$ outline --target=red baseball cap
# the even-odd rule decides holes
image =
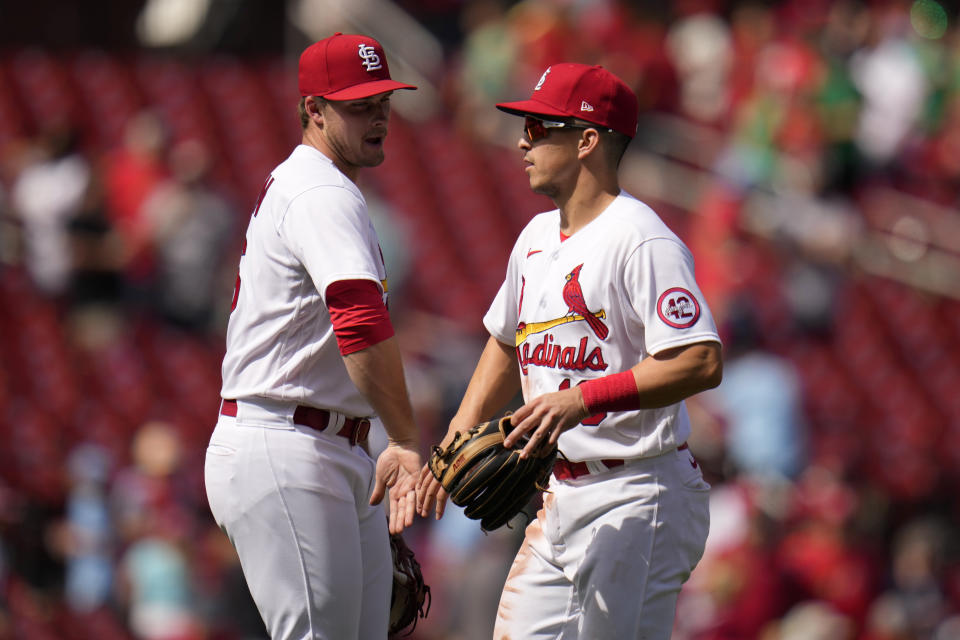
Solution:
[[[549,67],[540,78],[529,100],[516,102],[498,103],[497,108],[510,114],[562,118],[576,118],[608,128],[633,138],[637,132],[639,102],[634,92],[625,83],[612,73],[600,66],[574,63],[559,63]]]
[[[331,36],[319,41],[305,49],[300,58],[298,81],[301,96],[318,96],[333,100],[355,100],[398,89],[417,89],[413,86],[391,80],[385,52],[379,42],[371,37],[360,35],[345,35],[338,32]]]

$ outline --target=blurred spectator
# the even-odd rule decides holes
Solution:
[[[743,638],[764,638],[764,630],[788,607],[787,586],[776,566],[775,551],[778,521],[773,520],[755,501],[754,490],[745,482],[732,481],[712,488],[710,500],[711,527],[704,555],[681,594],[674,634],[679,638],[695,638],[699,640],[731,640]]]
[[[761,54],[776,34],[775,7],[755,2],[744,2],[733,7],[730,18],[730,25],[733,53],[729,77],[730,109],[726,119],[738,109],[742,101],[750,95],[757,77]]]
[[[230,241],[234,215],[227,202],[208,182],[211,163],[209,148],[199,140],[191,139],[173,145],[169,157],[170,179],[158,184],[143,202],[142,211],[145,226],[150,229],[158,260],[155,302],[161,315],[177,325],[194,330],[211,330],[217,302],[225,299],[220,293],[228,290],[230,282],[224,271],[225,249]]]
[[[132,302],[142,304],[148,302],[155,274],[154,235],[150,222],[144,211],[144,204],[153,191],[167,176],[164,154],[166,150],[168,133],[159,117],[150,111],[142,111],[126,123],[122,147],[114,150],[106,157],[103,168],[107,217],[111,226],[118,232],[122,245],[126,282]]]
[[[796,484],[793,510],[783,522],[784,533],[776,551],[776,562],[796,597],[812,599],[825,603],[858,625],[862,623],[872,600],[878,576],[873,547],[857,537],[852,525],[854,517],[861,505],[858,496],[831,470],[820,467],[808,467]]]
[[[746,300],[728,311],[724,341],[725,358],[723,383],[711,394],[719,395],[727,430],[726,439],[729,458],[741,473],[774,482],[793,479],[806,464],[806,427],[803,421],[799,378],[792,364],[787,360],[763,348],[763,334],[755,313]]]
[[[79,212],[70,222],[69,231],[72,262],[67,300],[69,304],[68,323],[71,343],[91,351],[99,351],[117,338],[122,326],[122,304],[124,293],[124,251],[121,239],[108,220],[104,206],[102,176],[95,174]]]
[[[742,194],[734,186],[725,184],[723,180],[715,179],[705,190],[696,206],[699,215],[691,222],[688,234],[690,247],[695,257],[698,278],[702,281],[701,288],[708,302],[718,318],[722,319],[726,316],[737,290],[749,278],[749,267],[747,263],[750,255],[738,230],[741,225]]]
[[[370,216],[378,235],[384,262],[389,272],[389,287],[391,292],[401,292],[391,300],[390,311],[392,315],[398,312],[403,313],[403,305],[406,299],[405,289],[410,283],[413,250],[414,242],[409,228],[400,214],[389,202],[383,200],[372,192],[366,199]],[[236,264],[231,264],[231,275],[235,276]],[[396,318],[392,320],[396,325]]]
[[[99,446],[84,444],[74,449],[67,460],[71,483],[71,488],[68,498],[62,546],[66,561],[65,595],[67,603],[74,611],[87,612],[95,610],[107,604],[111,599],[113,588],[114,539],[113,526],[107,498],[107,483],[111,469],[108,454]]]
[[[121,276],[120,269],[122,263],[121,248],[110,224],[106,217],[101,196],[101,185],[95,180],[91,185],[77,214],[71,221],[69,228],[72,261],[71,268],[70,299],[72,305],[81,307],[90,304],[117,304],[120,300]]]
[[[559,61],[578,61],[580,57],[580,39],[575,36],[575,29],[570,20],[570,13],[573,4],[562,0],[521,0],[510,8],[507,15],[514,39],[518,46],[513,68],[513,80],[515,89],[511,94],[527,92],[534,86],[545,68]]]
[[[195,600],[191,585],[191,569],[184,547],[187,541],[186,532],[178,529],[176,525],[161,517],[147,523],[147,533],[132,543],[125,551],[118,567],[120,598],[128,611],[130,627],[137,638],[144,640],[190,640],[203,638],[202,626],[194,611]]]
[[[871,613],[877,614],[871,618],[875,623],[889,622],[892,629],[909,638],[924,638],[931,637],[938,623],[945,618],[947,603],[942,589],[943,577],[943,565],[946,552],[947,531],[941,523],[930,517],[909,522],[896,533],[892,553],[891,589],[881,596]]]
[[[727,23],[718,16],[708,13],[698,13],[680,19],[671,26],[667,38],[667,47],[680,78],[680,111],[697,122],[714,123],[727,113],[730,102],[728,76],[733,57],[730,29]]]
[[[614,0],[599,0],[591,2],[576,2],[571,4],[571,18],[579,35],[580,59],[590,60],[605,67],[625,81],[638,95],[641,115],[650,110],[673,110],[676,104],[677,84],[676,72],[664,45],[667,29],[661,20],[651,14],[664,9],[637,3]]]
[[[462,14],[463,28],[466,35],[460,50],[461,62],[455,81],[459,100],[457,118],[462,130],[486,140],[508,139],[509,134],[503,130],[504,121],[490,105],[509,98],[512,87],[512,76],[519,47],[505,13],[502,0],[477,0],[467,4]]]
[[[119,533],[125,541],[132,541],[150,531],[150,526],[167,521],[171,523],[182,523],[188,520],[191,508],[201,497],[195,495],[180,468],[183,454],[180,437],[170,424],[160,421],[151,421],[143,425],[137,430],[131,443],[131,465],[119,471],[112,485],[111,500]]]
[[[32,278],[40,290],[50,295],[58,295],[63,293],[69,281],[71,258],[67,229],[71,220],[80,210],[90,182],[90,165],[77,146],[77,131],[67,122],[53,122],[43,133],[37,141],[40,157],[35,163],[23,169],[13,186],[12,199],[15,214],[21,219],[23,228],[24,262]]]
[[[916,52],[907,38],[910,28],[908,15],[891,5],[888,9],[881,8],[877,10],[869,45],[853,54],[850,63],[854,82],[864,101],[860,111],[856,137],[857,144],[864,157],[877,168],[886,167],[895,157],[918,123],[929,86]]]
[[[186,546],[193,535],[193,498],[186,490],[179,467],[182,459],[180,438],[169,424],[150,421],[139,429],[132,442],[132,465],[118,473],[113,486],[112,498],[124,550],[117,569],[117,594],[128,613],[130,626],[138,638],[145,640],[190,640],[202,637],[200,622],[196,611],[189,557]]]
[[[860,176],[860,158],[854,141],[861,104],[861,97],[855,86],[848,61],[851,55],[862,46],[871,25],[869,9],[856,2],[834,2],[829,8],[825,25],[820,38],[819,47],[823,57],[822,77],[816,97],[816,104],[824,138],[823,179],[824,191],[830,193],[851,194]]]

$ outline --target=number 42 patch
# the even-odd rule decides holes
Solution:
[[[699,318],[700,312],[700,306],[695,296],[689,291],[680,287],[674,287],[665,291],[659,298],[657,312],[661,320],[669,326],[680,329],[688,328],[695,324]]]

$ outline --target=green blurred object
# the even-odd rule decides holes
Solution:
[[[918,0],[911,5],[910,18],[911,24],[918,35],[928,39],[940,39],[947,32],[948,20],[946,12],[942,6],[934,0]]]

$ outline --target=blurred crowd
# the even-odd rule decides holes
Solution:
[[[126,123],[122,146],[99,155],[86,154],[79,146],[81,132],[68,120],[52,117],[33,140],[17,140],[6,147],[3,159],[10,215],[6,219],[8,262],[20,263],[40,293],[63,302],[80,316],[90,309],[112,312],[133,308],[156,315],[185,329],[206,332],[216,331],[222,321],[222,296],[226,251],[240,222],[231,204],[206,181],[213,158],[201,139],[184,139],[170,146],[164,123],[154,112],[143,111]]]
[[[397,123],[405,145],[438,129],[478,157],[516,144],[516,122],[491,109],[493,102],[526,96],[546,66],[561,59],[604,64],[634,86],[644,106],[640,131],[623,165],[623,184],[662,213],[696,254],[698,277],[726,341],[724,384],[688,402],[695,432],[690,444],[713,487],[708,549],[680,598],[674,637],[683,640],[949,640],[960,637],[960,331],[960,271],[948,270],[960,251],[960,12],[949,1],[633,3],[604,0],[397,2],[436,33],[450,63],[435,81],[443,105],[435,121]],[[0,639],[236,640],[265,637],[230,545],[209,516],[202,488],[203,448],[215,418],[222,342],[248,203],[240,196],[260,187],[214,179],[220,148],[177,132],[149,105],[126,119],[116,145],[102,149],[84,142],[84,127],[55,113],[9,138],[0,147],[0,422],[7,441],[0,450]],[[444,433],[483,343],[477,328],[418,305],[415,281],[425,278],[416,234],[402,235],[405,214],[383,177],[367,183],[395,294],[391,311],[406,358],[410,390],[426,447]],[[434,605],[412,638],[470,640],[490,637],[499,591],[522,534],[523,520],[487,535],[453,507],[441,521],[419,520],[406,534],[433,589]],[[506,199],[526,188],[518,166],[515,182],[501,185]],[[925,278],[892,280],[919,267]],[[497,282],[505,265],[489,263]]]

